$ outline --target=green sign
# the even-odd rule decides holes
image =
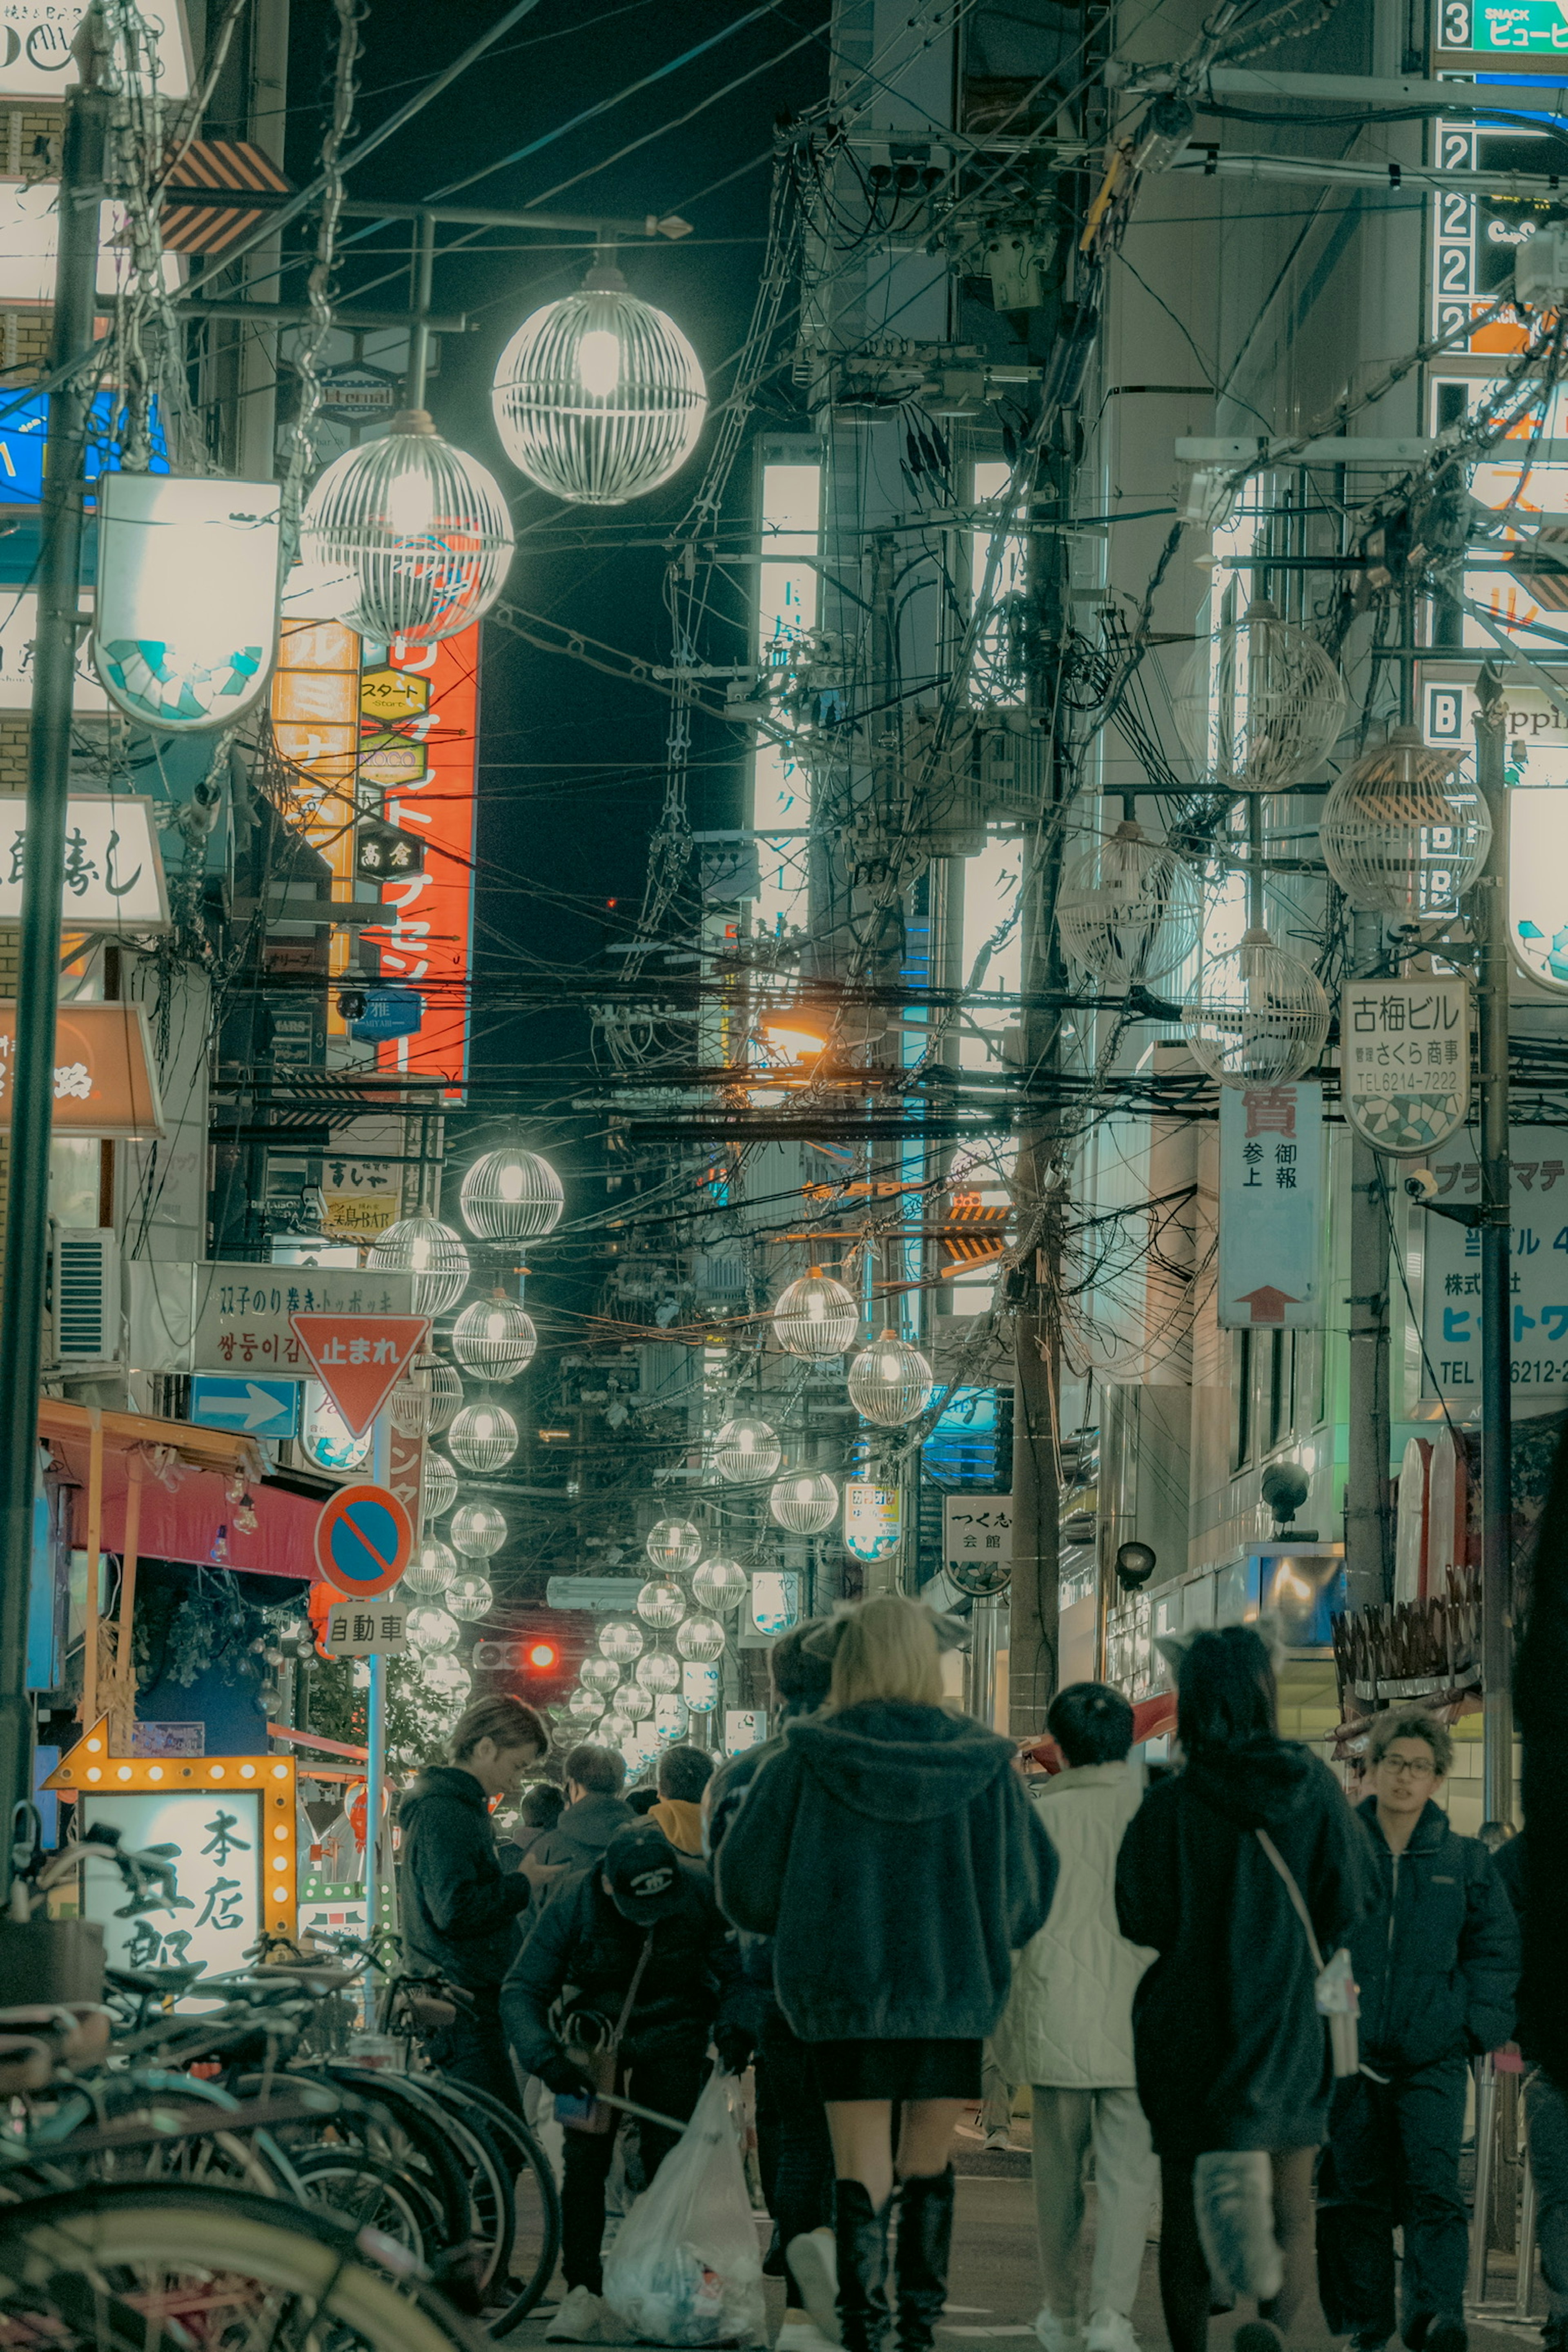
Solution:
[[[1568,8],[1556,0],[1436,0],[1437,52],[1461,51],[1521,59],[1568,58]]]

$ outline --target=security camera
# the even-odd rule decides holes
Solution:
[[[1410,1199],[1421,1204],[1430,1203],[1438,1197],[1439,1187],[1432,1170],[1424,1167],[1412,1170],[1404,1180],[1404,1190]]]

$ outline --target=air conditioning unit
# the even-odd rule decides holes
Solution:
[[[53,1300],[54,1357],[62,1366],[111,1363],[120,1357],[121,1316],[120,1242],[113,1229],[55,1227],[54,1232]]]

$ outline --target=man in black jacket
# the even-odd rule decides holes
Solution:
[[[1403,2230],[1403,2333],[1406,2345],[1431,2352],[1466,2352],[1463,2295],[1468,2253],[1466,2210],[1458,2173],[1470,2057],[1506,2043],[1513,2025],[1520,1941],[1512,1910],[1482,1844],[1453,1832],[1433,1796],[1452,1762],[1452,1739],[1446,1727],[1422,1709],[1379,1716],[1367,1746],[1371,1794],[1356,1810],[1368,1830],[1383,1888],[1379,1907],[1354,1924],[1348,1938],[1360,1995],[1362,2073],[1339,2085],[1330,2128],[1335,2195],[1332,2229],[1355,2352],[1381,2352],[1395,2326],[1393,2227]]]
[[[522,2067],[560,2095],[578,2098],[591,2092],[589,2054],[616,2036],[615,2089],[641,2106],[681,2122],[690,2116],[705,2079],[710,2037],[732,2072],[743,2040],[732,1955],[705,1868],[680,1856],[655,1825],[635,1822],[610,1841],[600,1864],[564,1879],[539,1915],[500,1990],[505,2032]],[[616,2116],[607,2130],[575,2128],[564,2116],[562,2265],[568,2293],[546,2332],[548,2341],[594,2341],[603,2315],[601,2249]],[[637,2126],[644,2180],[651,2179],[678,2136],[645,2121]],[[564,1995],[564,2018],[559,2033],[551,2014]]]
[[[617,1750],[586,1742],[573,1749],[565,1759],[566,1805],[554,1822],[531,1844],[524,1857],[524,1870],[540,1885],[552,1885],[563,1874],[582,1871],[599,1860],[612,1839],[637,1818],[622,1795],[626,1768]]]

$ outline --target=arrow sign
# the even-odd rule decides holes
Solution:
[[[190,1417],[195,1423],[271,1438],[287,1438],[296,1435],[299,1423],[300,1383],[295,1380],[269,1381],[196,1376],[192,1381]]]
[[[352,1600],[370,1600],[391,1590],[401,1577],[412,1550],[413,1527],[407,1512],[390,1490],[370,1482],[342,1487],[323,1505],[315,1530],[315,1557],[324,1580],[337,1592]]]
[[[315,1372],[353,1437],[363,1436],[428,1338],[431,1319],[426,1317],[300,1311],[290,1316],[289,1324]]]
[[[1281,1325],[1284,1320],[1284,1309],[1288,1304],[1300,1303],[1294,1297],[1272,1286],[1265,1286],[1241,1295],[1238,1302],[1250,1307],[1250,1319],[1253,1324]]]

